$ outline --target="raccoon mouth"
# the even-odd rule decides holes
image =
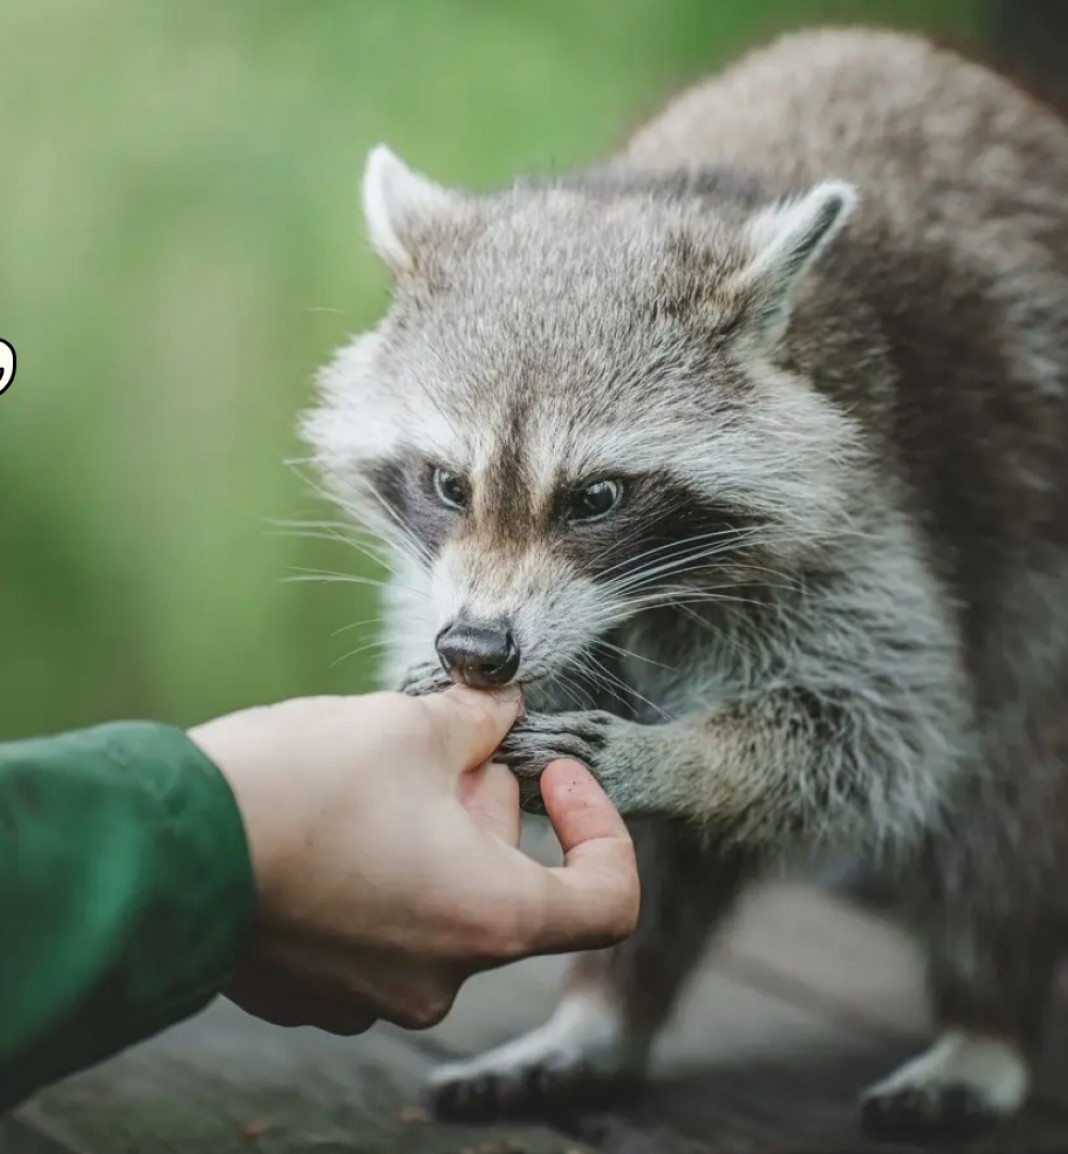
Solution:
[[[552,713],[581,709],[604,708],[616,713],[631,708],[628,688],[619,673],[606,667],[603,653],[598,653],[594,645],[551,666],[540,663],[533,669],[519,671],[512,683],[521,689],[527,710]]]

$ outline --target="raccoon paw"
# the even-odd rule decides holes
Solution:
[[[610,760],[606,755],[612,730],[621,723],[619,718],[604,711],[578,711],[558,714],[533,713],[521,717],[505,738],[494,757],[509,766],[520,780],[521,794],[527,808],[537,808],[540,804],[538,780],[548,763],[561,758],[575,759],[584,764],[600,780]]]
[[[866,1092],[861,1103],[863,1129],[872,1137],[914,1142],[966,1138],[986,1130],[1017,1111],[1026,1100],[1030,1078],[1027,1063],[1015,1047],[1006,1041],[960,1032],[947,1033],[930,1050],[911,1061]]]
[[[453,683],[440,664],[433,662],[426,662],[412,667],[406,675],[400,688],[403,693],[410,696],[424,696],[444,691],[450,687]]]
[[[644,1069],[645,1050],[632,1052],[625,1042],[619,1016],[590,999],[581,996],[567,999],[545,1025],[520,1038],[474,1058],[445,1064],[431,1073],[427,1090],[428,1103],[439,1118],[450,1120],[480,1120],[527,1111],[582,1093],[630,1084]]]

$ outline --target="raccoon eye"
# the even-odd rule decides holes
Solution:
[[[462,510],[466,508],[468,500],[468,492],[467,487],[462,477],[442,467],[434,467],[432,475],[432,481],[434,489],[438,497],[445,505],[455,509]]]
[[[618,505],[623,493],[623,487],[620,482],[613,480],[600,480],[573,491],[569,496],[566,516],[570,522],[586,522],[599,519],[607,515]]]

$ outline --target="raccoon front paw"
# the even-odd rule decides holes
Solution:
[[[406,675],[400,688],[403,693],[410,696],[424,696],[444,691],[450,687],[453,683],[439,663],[427,662],[412,667]]]
[[[483,1121],[537,1109],[551,1102],[563,1100],[590,1084],[576,1055],[562,1053],[531,1056],[530,1061],[518,1060],[514,1065],[493,1052],[470,1060],[445,1064],[432,1072],[426,1096],[429,1105],[436,1117],[446,1121]]]
[[[1014,1046],[1001,1040],[956,1032],[945,1035],[932,1048],[868,1090],[861,1100],[862,1126],[871,1137],[912,1143],[968,1138],[989,1129],[1018,1110],[1026,1099],[1030,1078],[1027,1063]]]
[[[426,1096],[437,1117],[449,1120],[483,1120],[532,1110],[582,1093],[584,1102],[591,1093],[607,1094],[631,1087],[644,1075],[648,1049],[628,1045],[619,1016],[580,1001],[559,1010],[549,1022],[533,1032],[479,1056],[438,1067],[431,1074]]]
[[[528,713],[515,724],[500,746],[494,759],[508,765],[519,779],[525,808],[536,809],[540,806],[539,778],[542,772],[552,761],[563,758],[578,760],[604,785],[612,760],[613,735],[623,722],[616,716],[604,711],[577,711],[557,714]]]

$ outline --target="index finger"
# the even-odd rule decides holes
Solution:
[[[640,906],[640,887],[633,842],[624,822],[590,772],[572,760],[550,763],[541,776],[542,793],[548,815],[564,853],[564,865],[553,869],[532,865],[539,917],[532,920],[528,952],[549,953],[601,948],[619,942],[635,930]]]
[[[521,693],[514,686],[498,691],[476,690],[461,686],[455,686],[440,693],[418,699],[429,714],[436,743],[435,753],[442,766],[450,775],[457,776],[488,760],[496,750],[518,716],[522,703]]]

